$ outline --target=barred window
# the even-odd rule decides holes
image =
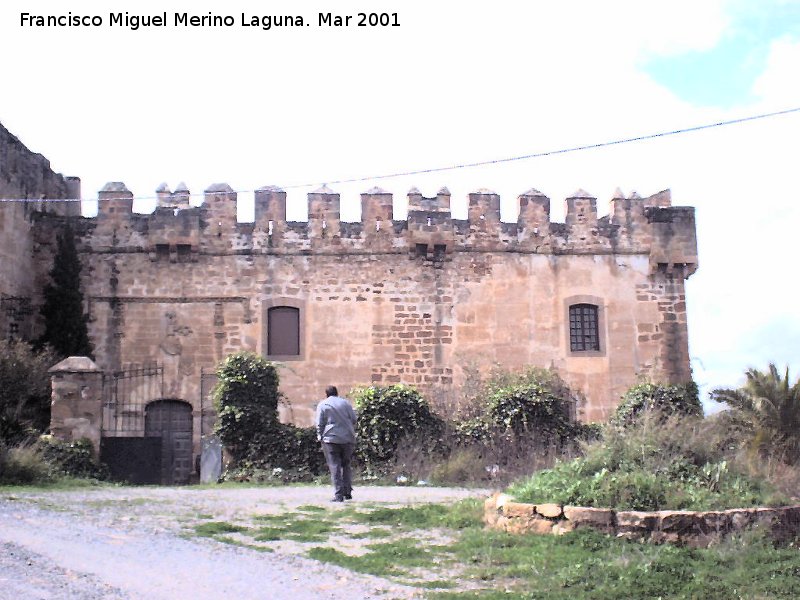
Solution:
[[[300,312],[298,308],[286,306],[276,306],[268,309],[268,322],[267,349],[268,355],[281,356],[298,356],[300,352]]]
[[[570,350],[574,352],[579,351],[600,351],[598,319],[598,306],[591,304],[576,304],[569,307]]]

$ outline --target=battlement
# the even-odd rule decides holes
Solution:
[[[287,193],[279,187],[267,186],[255,190],[254,223],[237,223],[237,193],[227,184],[214,184],[205,190],[203,205],[192,207],[189,202],[190,192],[183,183],[172,193],[164,183],[157,190],[157,207],[151,215],[132,214],[133,195],[122,182],[109,183],[99,192],[97,224],[86,244],[96,251],[149,252],[153,260],[194,261],[199,255],[234,254],[407,253],[411,257],[445,262],[453,252],[510,252],[552,254],[648,254],[652,272],[681,269],[687,277],[697,268],[696,234],[693,207],[672,207],[669,189],[642,199],[635,193],[625,198],[617,189],[606,216],[598,217],[597,198],[580,189],[566,199],[564,223],[550,221],[550,198],[533,188],[518,196],[518,218],[516,223],[501,222],[501,197],[489,189],[480,189],[468,194],[468,217],[465,221],[451,218],[451,193],[444,187],[433,198],[424,197],[415,187],[408,192],[408,215],[405,221],[394,221],[393,194],[376,186],[361,194],[361,222],[341,222],[340,195],[326,186],[308,193],[308,222],[286,221]]]

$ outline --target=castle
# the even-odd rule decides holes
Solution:
[[[392,194],[377,187],[361,194],[361,222],[340,220],[340,195],[324,186],[308,195],[308,222],[286,221],[286,192],[274,186],[255,191],[255,221],[237,223],[237,193],[225,183],[208,187],[201,207],[190,206],[188,189],[159,187],[153,214],[132,213],[133,195],[123,183],[109,183],[99,192],[97,217],[77,217],[77,203],[7,204],[0,207],[0,251],[2,275],[0,335],[32,336],[56,237],[67,218],[72,219],[82,264],[82,285],[98,369],[106,373],[158,366],[162,383],[156,397],[185,403],[193,421],[192,445],[197,453],[209,388],[204,379],[228,353],[248,348],[282,364],[281,389],[287,399],[282,418],[307,426],[325,385],[334,383],[344,392],[354,385],[406,383],[434,392],[462,384],[466,367],[520,369],[530,365],[553,367],[583,397],[576,410],[580,419],[593,422],[607,418],[626,389],[643,378],[669,383],[690,380],[684,281],[698,268],[694,208],[672,206],[669,190],[644,198],[614,194],[608,215],[598,218],[597,199],[581,189],[566,199],[565,223],[550,222],[550,200],[534,188],[520,195],[517,223],[501,222],[499,195],[484,189],[469,194],[468,220],[452,219],[448,189],[428,199],[413,188],[408,194],[408,219],[394,220]],[[53,175],[42,158],[29,152],[5,130],[0,130],[0,197],[78,198],[80,181]]]

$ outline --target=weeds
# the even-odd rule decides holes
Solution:
[[[326,547],[314,547],[308,551],[308,556],[317,560],[334,564],[359,572],[379,576],[400,575],[409,568],[425,566],[431,564],[432,552],[421,546],[414,540],[403,539],[391,542],[369,545],[370,552],[361,556],[350,556],[334,548]]]
[[[626,428],[608,427],[603,438],[584,446],[585,457],[558,464],[510,487],[510,493],[521,502],[547,502],[637,510],[683,509],[690,510],[709,510],[786,503],[787,499],[778,493],[765,481],[748,476],[713,439],[717,432],[709,422],[687,417],[667,417],[659,413],[650,413]]]
[[[412,529],[427,529],[441,527],[453,529],[464,529],[481,525],[482,514],[482,502],[475,499],[467,499],[450,506],[435,504],[428,504],[398,508],[379,508],[366,512],[360,512],[353,515],[356,521],[372,525],[387,525]]]
[[[212,537],[228,533],[239,533],[248,531],[249,528],[242,526],[220,521],[213,521],[195,525],[194,529],[195,533],[198,537]]]

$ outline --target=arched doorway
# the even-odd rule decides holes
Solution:
[[[161,437],[161,468],[160,483],[167,485],[188,483],[192,471],[192,408],[190,404],[179,400],[163,399],[148,403],[145,410],[145,437]]]

